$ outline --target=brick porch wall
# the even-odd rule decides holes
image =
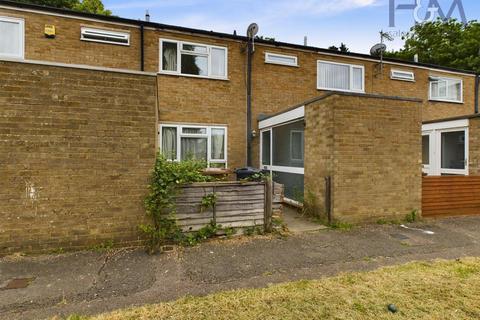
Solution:
[[[420,102],[358,96],[334,95],[306,106],[305,155],[305,190],[313,193],[323,208],[325,196],[323,178],[329,174],[332,178],[332,212],[335,219],[353,222],[375,221],[381,218],[402,218],[408,213],[421,207],[421,119]]]
[[[469,164],[469,175],[480,175],[480,118],[470,118],[469,121],[469,154],[468,158]]]

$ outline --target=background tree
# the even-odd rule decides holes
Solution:
[[[338,47],[334,46],[334,45],[327,48],[330,50],[338,51],[344,53],[350,52],[349,48],[342,42],[340,46]]]
[[[97,14],[110,15],[112,14],[110,10],[106,10],[101,0],[14,0],[17,2],[28,3],[47,6],[60,8],[69,9],[91,13]]]
[[[480,23],[476,21],[470,21],[466,25],[454,19],[445,21],[439,20],[416,25],[411,28],[409,33],[402,38],[405,42],[404,47],[398,51],[391,52],[387,52],[386,56],[407,60],[413,60],[415,54],[418,54],[420,62],[428,63],[468,70],[473,70],[480,74]]]

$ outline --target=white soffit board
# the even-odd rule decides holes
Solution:
[[[440,122],[431,123],[422,125],[422,131],[437,130],[447,129],[454,128],[468,127],[469,123],[469,119],[462,119],[458,120],[455,120]]]
[[[296,108],[277,115],[271,117],[264,120],[259,121],[259,129],[262,129],[278,125],[284,123],[303,118],[304,116],[305,110],[305,106],[301,106]]]

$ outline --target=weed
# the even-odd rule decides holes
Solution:
[[[335,221],[331,223],[328,226],[333,229],[341,230],[346,231],[350,230],[353,228],[353,224],[348,223],[348,222]]]
[[[232,236],[236,234],[237,230],[236,229],[232,227],[227,227],[229,228],[224,228],[223,230],[225,234],[225,235],[227,238],[231,238]]]
[[[212,237],[216,235],[217,232],[221,229],[221,225],[215,224],[213,219],[209,224],[198,230],[198,231],[186,234],[181,234],[178,240],[182,245],[189,246],[194,246],[203,241]]]
[[[114,246],[114,244],[113,240],[109,240],[105,241],[100,244],[94,245],[89,248],[89,249],[93,251],[102,252],[111,250]]]
[[[254,235],[255,231],[255,227],[251,226],[249,227],[244,228],[244,235],[249,236]]]
[[[402,222],[398,220],[390,220],[382,218],[379,219],[375,222],[380,225],[400,225]]]
[[[215,206],[217,201],[217,197],[215,193],[211,193],[202,197],[200,208],[200,212],[203,212]]]
[[[420,217],[419,218],[418,210],[413,210],[408,214],[406,215],[405,220],[406,222],[411,223],[418,221]]]

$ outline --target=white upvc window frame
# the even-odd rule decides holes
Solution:
[[[422,126],[422,135],[429,135],[429,165],[422,165],[422,172],[428,175],[439,176],[444,174],[451,175],[469,175],[469,164],[468,160],[469,156],[469,123],[468,119],[461,119],[463,120],[458,120],[428,124]],[[464,169],[457,169],[441,168],[441,143],[442,133],[451,132],[459,132],[464,131],[465,156]]]
[[[188,77],[201,78],[213,79],[222,80],[228,80],[228,48],[226,47],[212,45],[185,41],[175,40],[165,38],[161,38],[159,41],[159,74],[176,75]],[[181,73],[181,57],[182,53],[187,54],[191,54],[191,52],[183,50],[183,44],[188,45],[201,46],[207,48],[207,53],[195,53],[195,55],[206,56],[208,57],[208,75],[197,75],[187,74]],[[173,71],[167,70],[163,70],[163,42],[173,43],[177,43],[177,70]],[[220,49],[225,51],[225,75],[223,76],[212,75],[212,49]]]
[[[293,155],[293,145],[292,143],[294,134],[300,134],[301,136],[302,141],[304,141],[304,131],[296,130],[291,130],[290,133],[290,159],[293,161],[304,161],[304,146],[303,144],[301,149],[302,157],[303,158],[294,158]]]
[[[429,75],[429,100],[432,101],[436,101],[463,104],[464,102],[464,95],[463,90],[464,86],[463,79],[459,78],[446,77],[444,76],[431,75],[430,77]],[[449,87],[448,83],[451,81],[460,82],[460,100],[453,100],[445,98],[437,97],[433,97],[432,94],[432,89],[433,85],[432,85],[435,80],[447,81],[446,90],[446,95],[448,98],[448,93]]]
[[[80,32],[80,40],[82,41],[95,42],[100,43],[111,44],[125,46],[130,46],[130,32],[126,31],[114,30],[100,28],[94,27],[82,26]],[[127,43],[123,43],[112,41],[96,39],[85,38],[84,33],[85,31],[97,32],[102,33],[108,35],[125,37],[127,39]]]
[[[293,55],[288,55],[270,52],[265,52],[265,63],[272,64],[274,64],[288,66],[298,67],[298,60],[297,56]],[[273,60],[270,58],[275,57],[292,59],[295,61],[292,63],[281,62],[279,61]]]
[[[333,91],[348,92],[365,93],[365,69],[364,65],[358,65],[346,63],[341,63],[325,60],[317,60],[317,90]],[[349,68],[350,76],[349,74],[350,81],[349,85],[351,89],[342,89],[322,87],[320,84],[319,74],[320,66],[321,63],[331,64],[344,66],[348,66]],[[353,87],[353,70],[354,68],[358,68],[362,70],[362,89],[352,89]]]
[[[415,82],[415,73],[412,71],[403,70],[399,69],[391,69],[390,76],[391,79],[394,80],[404,81],[411,82]],[[404,75],[406,76],[401,76]]]
[[[3,21],[13,23],[18,23],[20,27],[20,34],[21,38],[20,41],[20,50],[19,54],[10,54],[0,53],[0,58],[5,58],[22,59],[23,61],[25,54],[25,20],[22,18],[10,17],[4,16],[0,16],[0,21]]]
[[[270,127],[266,128],[260,130],[260,148],[259,167],[265,170],[269,170],[271,174],[274,170],[275,171],[287,173],[291,173],[304,175],[304,167],[300,167],[280,166],[273,165],[273,129],[276,127],[287,125],[291,123],[297,122],[302,120],[305,118],[297,118],[297,119],[286,122],[279,123]],[[263,164],[263,132],[270,132],[270,164]]]
[[[176,124],[164,123],[159,125],[159,148],[162,153],[162,135],[164,127],[171,128],[176,128],[176,140],[177,144],[176,157],[171,161],[180,161],[181,157],[181,137],[202,138],[207,138],[207,167],[210,168],[212,164],[224,164],[226,169],[228,166],[228,159],[227,155],[228,151],[228,130],[227,126],[217,125],[200,125],[180,124]],[[225,134],[224,139],[224,159],[213,159],[211,155],[212,129],[219,129],[224,130]],[[206,129],[206,134],[199,134],[183,133],[183,128],[191,128]]]

